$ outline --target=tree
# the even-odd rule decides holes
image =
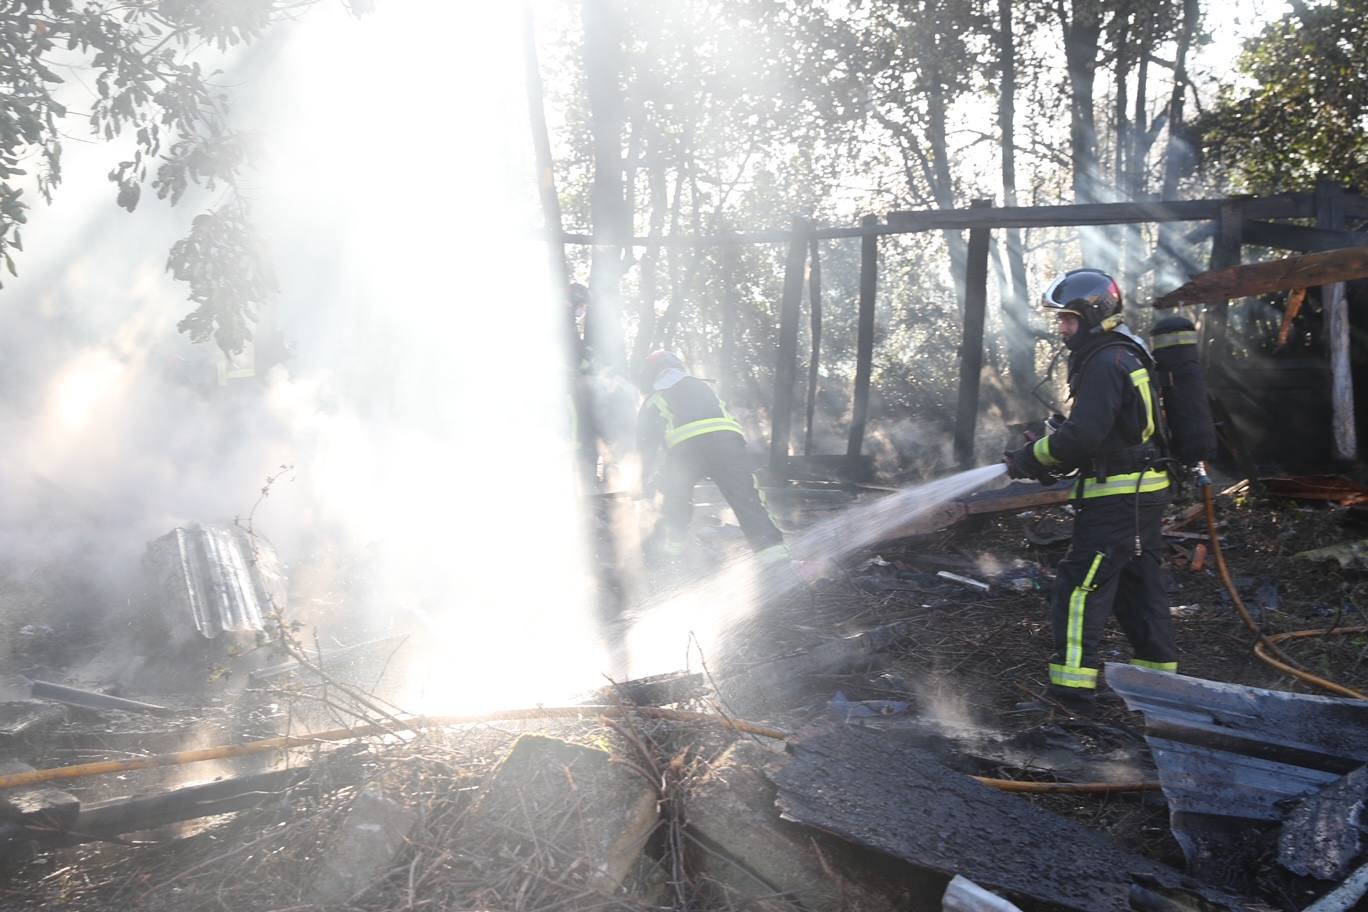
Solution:
[[[1319,177],[1368,189],[1368,1],[1342,0],[1321,5],[1294,4],[1294,12],[1271,25],[1247,44],[1238,64],[1239,81],[1223,90],[1219,103],[1193,124],[1200,137],[1205,167],[1226,175],[1240,188],[1255,193],[1310,189]]]
[[[273,23],[313,5],[318,0],[163,0],[157,3],[129,3],[118,0],[14,0],[0,7],[0,256],[11,275],[18,275],[14,254],[23,250],[22,228],[27,218],[26,181],[48,202],[61,181],[63,131],[69,111],[57,97],[64,81],[57,71],[64,64],[79,63],[93,70],[95,91],[88,120],[91,132],[102,141],[131,135],[134,139],[133,157],[117,163],[110,173],[119,207],[134,211],[146,185],[174,206],[191,186],[224,191],[218,205],[194,218],[190,234],[173,246],[167,266],[176,279],[187,282],[194,309],[177,326],[197,343],[213,339],[227,354],[241,353],[249,339],[256,310],[276,287],[269,264],[252,233],[249,206],[236,191],[238,175],[251,161],[251,143],[228,119],[228,96],[200,63],[203,47],[222,53],[258,39]]]

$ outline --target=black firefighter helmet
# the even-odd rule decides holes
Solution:
[[[1097,269],[1083,268],[1070,271],[1059,277],[1051,284],[1042,297],[1042,308],[1057,313],[1072,313],[1078,317],[1084,329],[1091,329],[1100,326],[1107,318],[1120,313],[1122,309],[1122,296],[1118,284],[1111,276]]]

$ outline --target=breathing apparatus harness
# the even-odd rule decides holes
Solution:
[[[1130,460],[1123,464],[1116,463],[1117,454],[1103,454],[1077,470],[1081,486],[1083,477],[1092,474],[1100,484],[1111,474],[1136,473],[1134,554],[1138,557],[1143,554],[1143,544],[1140,532],[1140,495],[1146,472],[1163,468],[1172,483],[1179,484],[1185,474],[1173,455],[1174,447],[1164,408],[1160,404],[1160,372],[1154,357],[1145,343],[1125,326],[1121,314],[1116,312],[1085,331],[1090,336],[1110,334],[1110,338],[1096,345],[1073,369],[1071,377],[1079,375],[1090,361],[1099,354],[1110,349],[1123,348],[1133,353],[1145,369],[1157,398],[1153,405],[1155,427],[1151,438],[1118,452],[1130,455]],[[1042,385],[1052,379],[1054,368],[1067,346],[1061,345],[1052,356],[1046,375],[1031,393],[1052,411],[1044,423],[1046,433],[1053,433],[1065,420],[1058,407],[1037,392]],[[1043,483],[1053,483],[1057,478],[1050,474],[1049,479],[1037,478]]]

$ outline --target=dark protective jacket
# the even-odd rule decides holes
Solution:
[[[1075,500],[1117,495],[1156,494],[1170,487],[1168,474],[1158,461],[1163,457],[1157,396],[1147,353],[1123,327],[1087,336],[1070,354],[1068,383],[1073,404],[1069,417],[1058,429],[1035,442],[1030,452],[1039,465],[1060,475],[1078,469],[1080,479],[1074,493]]]
[[[724,433],[744,436],[741,426],[706,381],[690,376],[686,376],[667,389],[654,391],[644,402],[638,416],[638,445],[643,459],[643,475],[648,476],[662,445],[668,450],[686,441],[705,434]]]

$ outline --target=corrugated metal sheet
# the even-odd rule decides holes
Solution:
[[[1172,814],[1172,830],[1195,870],[1220,864],[1222,852],[1236,843],[1240,827],[1275,828],[1297,800],[1319,794],[1368,761],[1368,703],[1357,700],[1290,693],[1216,682],[1113,663],[1106,666],[1107,684],[1124,698],[1129,708],[1145,713],[1147,737]],[[1298,855],[1298,831],[1284,830],[1284,859]],[[1315,838],[1316,828],[1301,828]]]
[[[225,632],[262,630],[271,611],[285,608],[285,591],[277,557],[268,542],[233,524],[203,525],[179,527],[149,544],[143,563],[153,592],[174,626],[190,619],[199,635],[212,639]]]

